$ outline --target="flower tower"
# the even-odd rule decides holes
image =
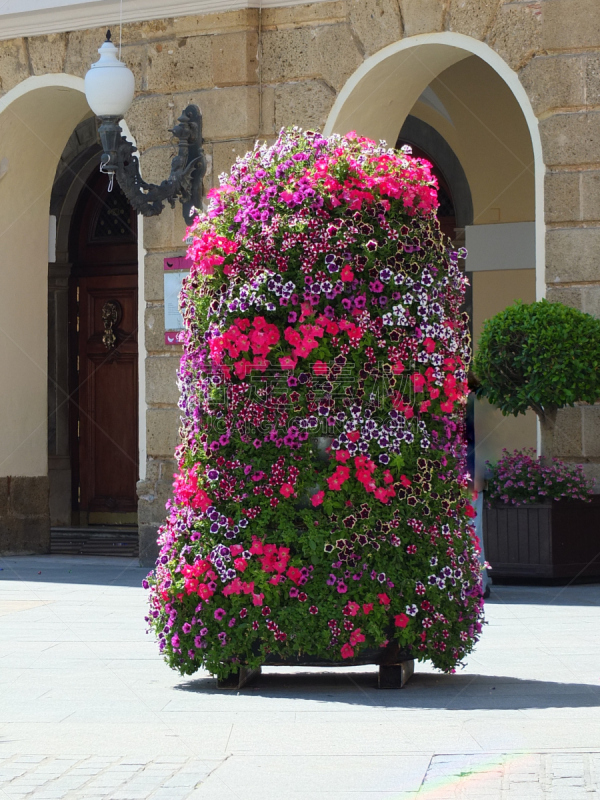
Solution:
[[[161,555],[146,584],[150,589],[149,621],[168,664],[187,675],[202,667],[222,678],[241,667],[256,667],[275,655],[280,659],[306,655],[349,664],[363,653],[394,643],[450,672],[472,648],[481,631],[482,601],[480,572],[466,494],[464,416],[469,342],[465,316],[460,310],[466,280],[438,225],[436,181],[427,162],[350,133],[344,137],[285,130],[271,147],[259,146],[237,161],[190,230],[193,267],[182,292],[184,350],[179,373],[182,418],[173,499],[160,534]]]

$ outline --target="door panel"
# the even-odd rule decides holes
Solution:
[[[79,434],[79,511],[86,513],[101,512],[117,514],[135,512],[137,508],[136,485],[138,477],[138,422],[137,275],[97,275],[89,277],[79,277],[78,388]]]

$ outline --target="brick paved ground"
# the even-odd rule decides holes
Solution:
[[[422,665],[402,692],[376,690],[374,670],[360,668],[338,671],[268,669],[254,686],[239,692],[217,690],[213,679],[202,673],[184,679],[167,670],[143,626],[144,596],[139,586],[144,571],[124,559],[0,558],[0,799],[195,800],[409,800],[600,800],[600,585],[562,588],[495,587],[487,611],[489,626],[464,672],[443,677]]]

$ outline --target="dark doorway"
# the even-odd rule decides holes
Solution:
[[[117,185],[108,193],[108,176],[95,172],[82,191],[71,224],[69,248],[72,265],[69,287],[70,447],[71,452],[73,525],[134,525],[137,521],[138,439],[138,329],[137,219],[127,200]]]

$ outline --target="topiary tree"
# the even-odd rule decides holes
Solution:
[[[162,548],[155,572],[150,575],[150,622],[169,665],[188,675],[202,666],[222,678],[241,665],[256,667],[272,656],[282,659],[306,656],[349,663],[369,650],[379,658],[384,647],[410,647],[415,656],[452,671],[479,639],[482,611],[481,574],[470,523],[474,513],[466,495],[464,421],[469,340],[461,305],[465,282],[456,254],[444,242],[436,216],[436,189],[428,163],[354,135],[325,137],[296,129],[282,133],[272,147],[259,146],[235,163],[190,231],[193,267],[181,299],[185,325],[180,373],[182,421],[174,499],[159,538]]]
[[[600,396],[600,321],[590,315],[559,303],[549,303],[546,299],[529,304],[516,302],[485,322],[474,364],[474,371],[479,382],[476,395],[486,398],[506,415],[524,414],[530,408],[538,415],[543,431],[543,456],[552,456],[556,417],[558,409],[580,402],[594,403]]]

